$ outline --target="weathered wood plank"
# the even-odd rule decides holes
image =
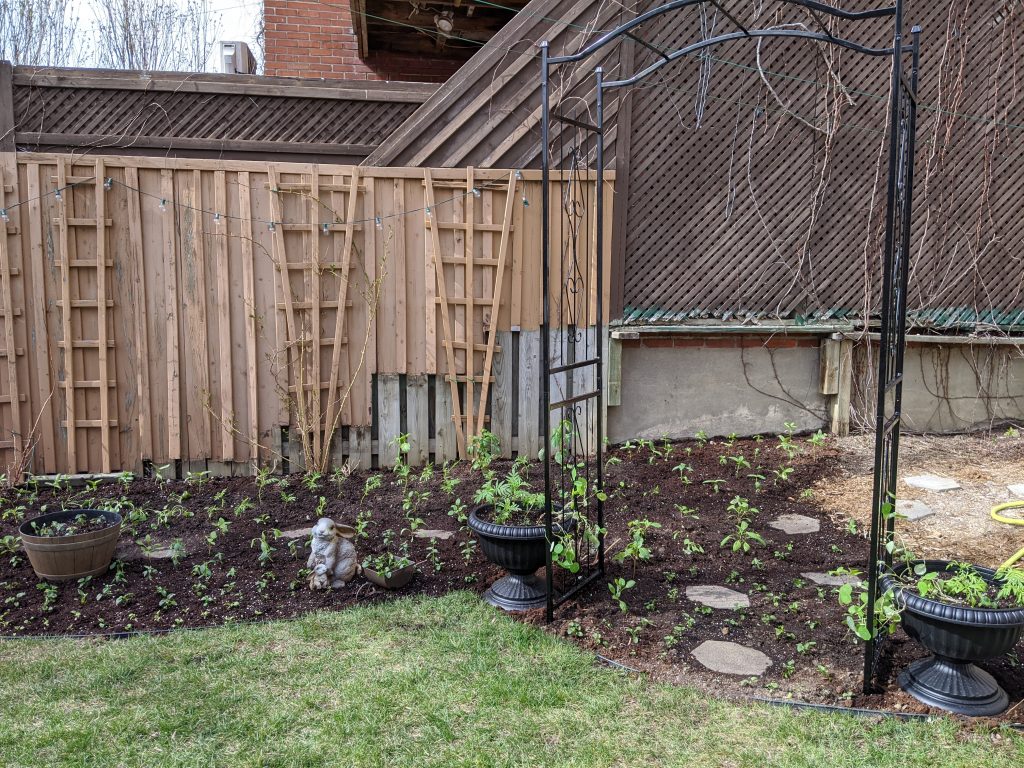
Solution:
[[[514,376],[513,365],[513,349],[518,340],[517,335],[510,331],[498,331],[497,336],[501,351],[494,357],[493,368],[495,386],[492,392],[491,409],[491,430],[498,438],[502,457],[510,458],[513,454],[513,380]]]
[[[409,374],[406,379],[406,410],[407,430],[410,441],[409,463],[414,466],[423,466],[429,459],[430,448],[429,421],[429,392],[427,375],[421,374]]]
[[[377,380],[378,446],[378,460],[381,466],[394,467],[399,452],[397,439],[401,433],[401,423],[399,377],[397,374],[379,374]]]
[[[536,460],[542,445],[540,426],[541,398],[540,382],[541,370],[541,331],[520,331],[519,338],[519,414],[518,433],[520,454]]]

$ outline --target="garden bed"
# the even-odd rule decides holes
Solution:
[[[922,711],[920,705],[897,689],[892,674],[923,653],[899,633],[885,646],[885,693],[867,698],[859,694],[864,652],[852,640],[832,586],[819,586],[801,574],[864,566],[868,552],[863,530],[820,508],[812,488],[836,469],[837,450],[795,438],[792,459],[775,438],[752,440],[633,445],[612,450],[607,468],[608,577],[559,610],[550,630],[598,653],[665,680],[696,685],[712,693],[781,697],[830,704]],[[397,594],[438,595],[463,588],[481,592],[502,573],[483,558],[471,533],[461,524],[483,475],[465,462],[426,475],[413,470],[406,487],[392,471],[313,477],[210,478],[201,474],[184,481],[126,479],[83,488],[29,486],[5,493],[0,537],[14,536],[21,521],[47,510],[115,501],[126,523],[112,571],[81,583],[47,585],[36,578],[23,553],[7,550],[0,558],[0,635],[95,634],[205,626],[282,617],[388,599]],[[306,587],[307,536],[297,533],[323,516],[357,527],[358,559],[406,544],[420,571],[406,588],[389,593],[359,578],[340,590],[313,592]],[[771,662],[764,674],[748,677],[711,672],[696,661],[692,651],[707,640],[730,641],[765,654]],[[705,608],[687,598],[687,587],[724,586],[747,596],[750,606],[739,610]],[[737,495],[755,508],[749,527],[764,543],[750,537],[748,554],[719,544],[737,530],[730,504]],[[1015,704],[1024,696],[1024,669],[1013,655],[983,666],[1000,680]],[[614,558],[630,540],[629,521],[645,521],[646,561]],[[790,535],[768,524],[787,513],[815,519],[819,531]],[[636,583],[621,594],[626,610],[613,600],[606,583],[619,578]],[[535,489],[543,486],[540,466],[527,473]],[[493,469],[506,472],[509,462],[495,461]],[[529,615],[526,620],[542,623],[543,615]]]

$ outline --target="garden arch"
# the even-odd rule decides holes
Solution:
[[[571,537],[576,572],[556,583],[554,567],[565,551],[549,548],[547,563],[548,619],[555,608],[603,575],[605,555],[601,485],[603,468],[605,260],[604,225],[607,204],[605,190],[605,144],[615,124],[606,124],[606,92],[634,87],[654,73],[680,59],[735,39],[798,38],[845,48],[864,55],[891,58],[887,192],[878,366],[873,496],[868,571],[868,614],[872,630],[879,564],[892,561],[886,545],[893,533],[902,395],[908,265],[915,140],[920,27],[913,28],[908,42],[903,33],[903,0],[889,6],[849,12],[814,0],[781,0],[783,6],[805,8],[821,26],[816,32],[801,24],[748,29],[717,0],[675,0],[638,15],[571,55],[551,56],[547,42],[541,42],[541,126],[543,186],[543,353],[542,379],[546,533],[553,545]],[[707,3],[733,23],[735,30],[709,36],[672,51],[665,51],[637,34],[645,22]],[[601,60],[610,46],[628,40],[653,52],[658,58],[632,75],[608,80]],[[878,47],[829,33],[827,21],[858,21],[886,19],[892,32],[892,45]],[[865,650],[864,689],[870,690],[878,656],[878,644],[870,639]],[[597,61],[591,72],[573,67],[592,57]],[[562,509],[570,503],[575,511],[573,529]],[[557,209],[552,202],[553,190],[558,192]]]

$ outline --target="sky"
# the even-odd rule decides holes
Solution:
[[[249,44],[252,49],[256,23],[263,0],[206,0],[212,15],[220,17],[220,29],[219,40],[241,40]],[[96,20],[92,2],[75,3],[80,28],[89,26]],[[206,69],[216,72],[216,48]],[[179,4],[184,6],[185,2],[179,0]]]

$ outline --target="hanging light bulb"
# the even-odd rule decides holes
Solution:
[[[159,208],[162,212],[166,212],[167,208],[167,202],[165,199],[161,199],[159,204]]]
[[[219,226],[221,222],[221,215],[218,211],[214,215],[214,223]]]
[[[473,187],[471,191],[473,195],[477,198],[481,198],[481,192],[478,188],[474,187]]]
[[[9,216],[8,212],[6,208],[0,208],[0,217],[5,223],[9,221]]]
[[[268,229],[271,233],[276,231],[275,222],[271,221],[269,222],[268,223]]]
[[[109,176],[104,179],[103,185],[105,190],[109,190],[112,188],[113,180]]]
[[[527,207],[530,205],[529,201],[524,195],[522,198],[522,204]]]
[[[54,196],[57,201],[61,201],[62,199],[62,190],[61,188],[57,188],[54,192]]]
[[[430,220],[432,217],[431,207],[427,205],[425,210],[427,219]]]
[[[516,170],[515,173],[515,178],[518,180],[522,180],[523,176],[520,170]]]
[[[375,225],[378,230],[383,230],[382,219],[379,215],[375,217]]]
[[[323,236],[327,236],[330,232],[328,223],[323,223],[321,228],[322,234]]]

